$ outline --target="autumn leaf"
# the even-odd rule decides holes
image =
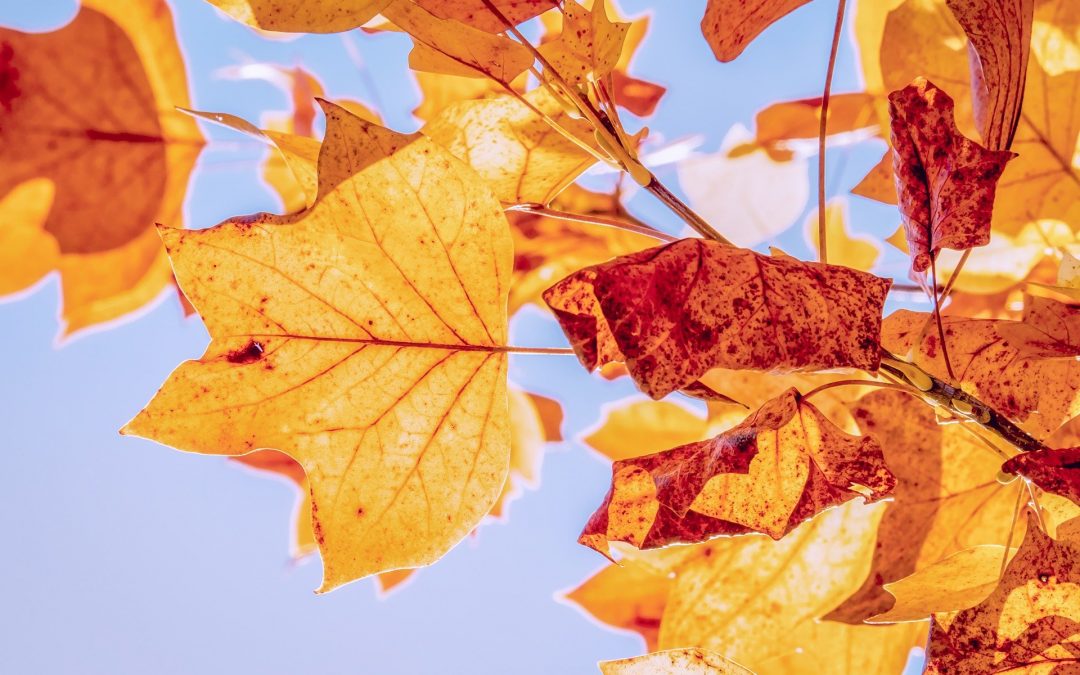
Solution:
[[[632,400],[616,405],[607,410],[600,424],[583,438],[584,443],[612,461],[617,461],[641,456],[703,440],[709,436],[710,425],[708,420],[696,414],[684,406],[670,401]]]
[[[757,2],[746,0],[709,0],[701,24],[701,29],[717,60],[727,63],[739,56],[748,44],[769,26],[784,16],[801,6],[806,4],[811,0],[762,0]]]
[[[658,650],[693,644],[728,657],[762,675],[858,675],[901,672],[907,661],[910,648],[925,642],[926,623],[887,626],[854,626],[817,619],[854,589],[867,570],[874,545],[873,532],[884,506],[852,502],[827,511],[805,523],[778,542],[761,535],[718,538],[704,544],[641,553],[642,559],[674,578],[660,625]]]
[[[616,461],[612,466],[612,488],[583,531],[578,541],[606,554],[609,541],[625,541],[638,548],[652,548],[678,542],[697,542],[717,535],[762,532],[777,540],[824,508],[837,505],[861,495],[868,501],[879,500],[890,492],[896,481],[885,466],[879,445],[869,437],[857,438],[842,432],[793,389],[759,409],[744,422],[714,438],[649,455]]]
[[[847,228],[849,220],[847,200],[841,198],[835,198],[826,203],[826,236],[831,245],[830,261],[834,264],[865,271],[872,269],[880,256],[881,250],[873,238],[861,235],[851,235]],[[814,251],[819,251],[819,240],[817,214],[813,213],[808,216],[804,224],[804,230]]]
[[[526,47],[502,35],[496,35],[449,18],[441,18],[410,0],[396,0],[382,11],[386,18],[413,38],[415,45],[409,57],[409,64],[415,70],[469,77],[487,77],[508,88],[513,80],[533,64],[533,56]]]
[[[804,211],[808,199],[807,164],[805,158],[785,156],[778,160],[771,149],[754,145],[754,136],[744,127],[735,124],[727,133],[717,153],[688,159],[678,164],[678,179],[694,209],[710,222],[730,224],[725,232],[735,244],[748,247],[762,243],[788,229]]]
[[[0,153],[5,159],[0,175],[0,284],[0,293],[23,291],[53,269],[60,270],[65,334],[121,317],[148,304],[173,282],[168,262],[151,225],[156,221],[179,223],[186,185],[203,141],[193,121],[171,109],[188,104],[187,81],[170,14],[164,2],[88,0],[71,23],[51,33],[33,34],[0,28]]]
[[[1031,30],[1035,0],[1009,0],[1005,2],[982,0],[948,0],[948,5],[969,38],[972,49],[971,54],[972,87],[974,96],[974,113],[982,139],[988,148],[995,150],[1009,149],[1020,118],[1031,40]]]
[[[757,147],[765,150],[771,159],[778,162],[791,160],[794,155],[793,142],[816,140],[820,132],[821,97],[775,103],[759,111],[755,116],[755,136],[751,148]],[[868,132],[878,124],[874,109],[875,98],[866,92],[834,94],[830,97],[827,134],[834,138],[845,134],[850,135],[860,131]],[[739,147],[731,154],[740,155],[746,151]]]
[[[452,104],[461,101],[480,99],[505,93],[506,89],[493,80],[420,71],[413,71],[420,91],[420,102],[413,111],[414,116],[425,122],[431,122],[444,110]],[[516,91],[524,89],[517,84],[525,78],[520,77],[509,85]]]
[[[511,288],[509,305],[511,315],[528,303],[542,303],[542,295],[554,279],[559,279],[589,265],[604,262],[613,256],[636,252],[656,245],[656,238],[614,227],[605,227],[558,218],[530,211],[509,211],[507,215],[511,225],[515,253],[514,278]],[[572,183],[552,200],[551,207],[559,211],[587,217],[596,216],[618,223],[642,224],[626,212],[619,200],[619,195],[593,192]]]
[[[298,491],[297,503],[294,508],[290,541],[290,555],[296,561],[317,552],[317,545],[311,525],[311,503],[307,480],[302,466],[288,455],[277,451],[266,449],[231,458],[235,461],[253,469],[283,478],[295,485]]]
[[[565,599],[573,603],[604,625],[637,633],[644,639],[647,651],[656,650],[660,625],[665,605],[674,582],[672,577],[627,559],[623,564],[609,564],[577,587],[564,595]]]
[[[958,250],[987,245],[990,239],[990,223],[996,184],[1008,160],[1016,155],[1009,152],[988,150],[961,135],[954,122],[952,98],[926,79],[916,79],[914,83],[889,95],[894,169],[897,179],[897,193],[911,257],[913,273],[925,272],[942,247]]]
[[[454,20],[466,25],[491,33],[503,33],[506,27],[502,20],[489,9],[482,0],[411,0],[416,4],[437,17]],[[557,0],[491,0],[494,8],[514,26],[557,6]]]
[[[547,204],[597,160],[583,148],[594,144],[589,126],[581,121],[570,118],[556,98],[541,87],[524,95],[524,102],[510,96],[454,103],[422,129],[423,133],[464,161],[490,182],[497,196],[505,202]],[[545,116],[579,140],[575,142],[563,136],[545,120]]]
[[[935,612],[949,612],[974,607],[987,598],[995,589],[999,581],[1003,561],[1007,560],[1006,548],[1001,545],[980,545],[959,551],[900,580],[885,584],[884,588],[894,599],[890,610],[869,619],[870,623],[884,623],[914,621],[930,618]]]
[[[286,32],[327,33],[342,32],[361,26],[382,12],[394,0],[305,0],[301,3],[291,0],[207,0],[212,4],[235,19],[250,26],[264,30]]]
[[[663,651],[625,659],[600,662],[599,667],[602,675],[752,675],[751,671],[720,655],[697,648],[684,648]]]
[[[1065,422],[1080,413],[1080,369],[1076,360],[1078,346],[1058,341],[1038,325],[1024,321],[971,319],[955,316],[946,316],[941,320],[953,371],[961,387],[1039,438],[1046,438]],[[927,372],[939,378],[950,379],[936,329],[929,314],[899,310],[885,319],[882,331],[882,344],[894,354],[910,354],[913,362]]]
[[[980,604],[952,615],[935,615],[927,657],[927,673],[941,673],[1006,671],[1043,672],[1065,672],[1080,660],[1080,598],[1076,595],[1080,578],[1080,546],[1077,542],[1079,521],[1073,521],[1056,541],[1041,531],[1035,517],[1029,513],[1027,535],[1019,550],[1006,569],[996,589]]]
[[[417,139],[343,181],[311,209],[294,216],[261,215],[229,221],[203,231],[161,230],[181,284],[203,318],[213,339],[202,359],[181,364],[147,407],[123,430],[196,452],[239,455],[263,448],[275,448],[298,460],[310,480],[314,531],[324,562],[323,592],[366,575],[431,563],[473,529],[494,504],[505,481],[509,452],[505,375],[506,300],[511,260],[510,240],[499,203],[473,172],[426,139]]]
[[[1080,448],[1038,450],[1018,455],[1010,459],[1002,466],[1002,470],[1008,473],[1017,474],[1029,479],[1036,485],[1049,492],[1063,496],[1080,505]]]
[[[638,386],[655,399],[689,385],[714,367],[783,370],[853,367],[876,370],[879,360],[880,313],[890,282],[862,272],[783,257],[771,257],[705,240],[688,239],[621,257],[580,270],[549,289],[544,295],[583,365],[590,370],[611,361],[624,361]]]
[[[563,21],[561,33],[554,39],[539,47],[540,53],[558,76],[570,85],[576,85],[600,79],[611,73],[616,68],[623,50],[623,46],[630,24],[621,22],[613,22],[607,17],[606,0],[594,0],[592,8],[588,9],[573,0],[569,0],[561,6]]]
[[[877,531],[872,565],[861,586],[828,615],[828,619],[856,624],[892,608],[893,599],[882,587],[914,574],[960,550],[979,545],[1002,545],[1009,540],[1013,513],[1024,486],[1018,480],[1004,485],[997,480],[1001,458],[971,431],[958,424],[939,425],[933,410],[905,392],[879,389],[852,404],[852,413],[862,434],[879,442],[887,465],[896,478],[896,486]],[[1023,534],[1018,526],[1017,541]]]

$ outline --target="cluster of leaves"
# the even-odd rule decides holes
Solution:
[[[614,561],[567,596],[603,623],[642,634],[652,654],[600,665],[604,673],[899,673],[912,646],[926,647],[928,672],[1071,672],[1080,662],[1080,269],[1066,251],[1080,226],[1080,6],[1071,0],[896,0],[859,3],[854,18],[867,90],[775,104],[759,113],[756,131],[730,133],[719,155],[685,162],[684,185],[696,212],[658,181],[638,155],[646,135],[624,129],[621,111],[650,115],[665,90],[628,73],[647,23],[612,20],[605,1],[547,0],[209,0],[228,14],[262,31],[403,30],[415,43],[409,59],[424,95],[417,134],[394,133],[363,103],[323,100],[320,82],[299,68],[271,70],[294,99],[290,116],[258,126],[227,114],[191,111],[170,15],[162,0],[86,0],[74,22],[41,36],[0,29],[0,149],[0,294],[19,292],[59,269],[67,332],[102,324],[142,307],[166,288],[179,289],[213,337],[203,357],[180,365],[149,404],[123,430],[185,450],[220,455],[291,478],[304,491],[294,535],[296,556],[320,552],[326,590],[374,574],[386,590],[441,556],[490,516],[501,517],[519,484],[536,483],[545,442],[560,439],[560,404],[507,385],[510,353],[570,351],[508,346],[508,317],[530,303],[549,307],[583,366],[611,378],[627,376],[652,399],[683,395],[707,401],[706,419],[671,401],[633,401],[612,410],[586,442],[612,461],[611,487],[579,538]],[[933,302],[933,312],[883,312],[893,282],[871,274],[878,248],[846,234],[842,204],[823,204],[808,225],[822,258],[816,263],[734,246],[757,244],[788,226],[807,200],[730,199],[732,182],[785,178],[805,189],[805,140],[837,143],[853,134],[882,138],[890,148],[854,194],[897,204],[901,227],[891,241],[911,255],[911,278]],[[287,212],[233,218],[208,229],[183,229],[179,217],[185,184],[203,142],[192,116],[224,124],[273,147],[263,172]],[[710,0],[701,27],[718,60],[732,60],[767,26],[809,0]],[[573,183],[597,162],[614,168],[667,205],[701,236],[676,240],[629,215],[616,194],[593,193]],[[544,35],[533,45],[517,26],[537,17]],[[79,91],[79,109],[58,106]],[[846,9],[840,1],[834,45]],[[320,110],[326,133],[314,137]]]

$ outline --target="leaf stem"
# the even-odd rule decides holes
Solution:
[[[688,206],[666,188],[666,187],[653,176],[644,187],[696,231],[704,237],[728,245],[735,245],[715,229]]]
[[[883,371],[919,390],[922,398],[930,404],[944,408],[961,420],[969,420],[976,423],[1000,437],[1021,451],[1028,452],[1048,449],[1043,443],[1023,430],[1009,419],[975,397],[933,376],[914,363],[900,359],[886,350],[882,348],[880,366]]]
[[[802,399],[807,399],[821,392],[831,388],[843,386],[867,386],[883,388],[895,389],[908,392],[908,387],[904,385],[887,382],[881,382],[873,380],[866,380],[849,379],[830,382],[821,385],[802,395]]]
[[[826,141],[828,121],[828,113],[833,75],[837,58],[838,48],[846,7],[846,0],[839,0],[837,10],[822,98],[819,123],[818,182],[818,228],[819,258],[821,263],[827,263],[827,233],[825,201],[826,195]]]
[[[658,240],[671,243],[678,240],[678,238],[645,224],[638,224],[596,216],[579,214],[557,210],[538,204],[515,204],[503,207],[505,211],[512,211],[535,214],[566,221],[619,229],[651,237]]]

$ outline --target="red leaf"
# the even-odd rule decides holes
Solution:
[[[988,150],[960,133],[955,122],[953,100],[943,91],[924,78],[918,78],[910,85],[889,96],[894,169],[899,203],[911,256],[913,273],[921,273],[928,269],[934,256],[943,248],[961,250],[989,243],[992,211],[997,182],[1007,161],[1017,156],[1012,152]]]
[[[1029,479],[1042,489],[1065,497],[1080,505],[1080,447],[1063,449],[1047,449],[1021,454],[1012,458],[1003,464],[1002,470],[1009,473],[1018,474]]]
[[[686,239],[661,247],[647,249],[577,271],[547,290],[544,295],[584,366],[590,370],[614,361],[624,361],[641,389],[656,399],[691,384],[712,368],[768,370],[804,370],[851,367],[874,371],[878,366],[882,307],[891,282],[857,270],[779,257],[770,257],[707,240]]]
[[[583,531],[578,541],[605,554],[610,540],[624,541],[644,550],[678,542],[699,542],[714,536],[761,532],[778,539],[815,514],[861,495],[869,502],[886,497],[897,482],[885,465],[881,447],[871,437],[854,437],[842,431],[802,398],[794,388],[767,403],[740,424],[710,440],[692,443],[654,454],[613,462],[611,490]],[[867,489],[853,490],[854,483]]]

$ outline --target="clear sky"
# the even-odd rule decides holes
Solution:
[[[291,485],[243,470],[221,458],[184,454],[138,438],[121,438],[116,431],[147,401],[177,363],[200,354],[209,339],[198,318],[184,319],[173,296],[128,322],[57,345],[58,281],[52,275],[31,292],[0,305],[0,399],[4,480],[0,498],[0,673],[595,673],[595,661],[641,654],[644,644],[634,635],[609,632],[554,598],[603,566],[602,557],[574,543],[584,521],[603,496],[610,473],[606,464],[575,440],[551,446],[544,462],[542,486],[511,504],[509,523],[489,525],[387,599],[379,599],[367,579],[318,597],[319,562],[295,565],[289,561],[288,536],[295,494]],[[754,112],[772,101],[820,94],[835,2],[812,3],[772,28],[734,64],[717,64],[698,30],[705,0],[655,2],[623,0],[621,7],[633,16],[652,3],[661,7],[631,72],[671,88],[649,126],[659,139],[701,135],[705,152],[715,150],[732,123],[752,126]],[[408,43],[401,35],[349,35],[366,68],[360,72],[339,35],[307,36],[291,41],[267,40],[217,14],[204,0],[172,0],[197,109],[234,113],[256,122],[264,111],[287,109],[285,96],[266,83],[215,78],[216,70],[250,60],[305,66],[325,81],[329,97],[357,98],[377,106],[391,127],[411,132],[417,94],[406,66]],[[261,150],[227,130],[203,128],[214,140],[203,154],[188,196],[186,215],[189,227],[208,227],[229,216],[278,208],[276,199],[258,178]],[[630,384],[589,378],[570,357],[513,357],[511,378],[529,389],[566,401],[566,437],[572,439],[598,419],[600,403],[632,395]],[[0,1],[0,26],[47,31],[65,23],[76,13],[74,0]],[[553,323],[535,311],[514,322],[513,344],[560,345],[564,341]],[[829,176],[837,194],[849,188],[879,156],[882,145],[848,153]],[[854,200],[855,230],[881,234],[896,227],[895,212]],[[834,91],[858,89],[853,50],[843,42]],[[641,195],[632,204],[645,219],[674,231],[676,219]],[[800,227],[779,239],[791,254],[808,255]],[[883,272],[902,276],[904,261],[894,255]],[[673,171],[660,171],[673,184]]]

